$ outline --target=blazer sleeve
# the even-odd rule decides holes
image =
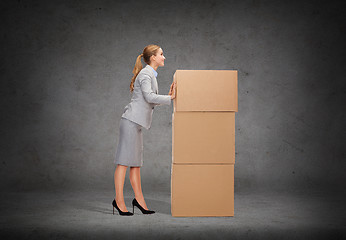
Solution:
[[[144,99],[149,103],[156,104],[161,104],[170,105],[171,101],[171,96],[169,95],[161,95],[157,94],[152,90],[151,83],[151,79],[149,75],[145,74],[141,74],[138,79]]]

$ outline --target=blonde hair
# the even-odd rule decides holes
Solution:
[[[130,89],[131,93],[134,89],[134,83],[137,76],[142,69],[143,68],[141,60],[142,56],[144,61],[144,62],[149,65],[150,63],[150,57],[154,55],[155,56],[157,52],[160,48],[160,46],[152,44],[145,47],[142,54],[141,54],[137,57],[133,71],[133,77],[131,78]]]

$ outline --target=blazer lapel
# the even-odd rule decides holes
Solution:
[[[157,80],[152,70],[149,66],[148,64],[146,67],[148,70],[151,76],[152,89],[157,95],[158,93],[158,85]]]
[[[158,94],[158,85],[156,77],[153,75],[153,80],[152,81],[154,85],[154,89],[153,89],[156,94]]]

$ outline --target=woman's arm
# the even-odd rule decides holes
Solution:
[[[171,101],[171,96],[169,95],[159,95],[152,91],[151,83],[151,79],[148,75],[144,74],[142,74],[138,79],[144,99],[149,103],[156,104],[161,104],[170,105]]]

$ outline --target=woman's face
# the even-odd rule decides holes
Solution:
[[[154,54],[152,57],[152,60],[150,61],[152,61],[159,66],[162,66],[160,67],[164,66],[164,60],[166,59],[163,54],[163,50],[160,48],[159,48],[155,56]]]

